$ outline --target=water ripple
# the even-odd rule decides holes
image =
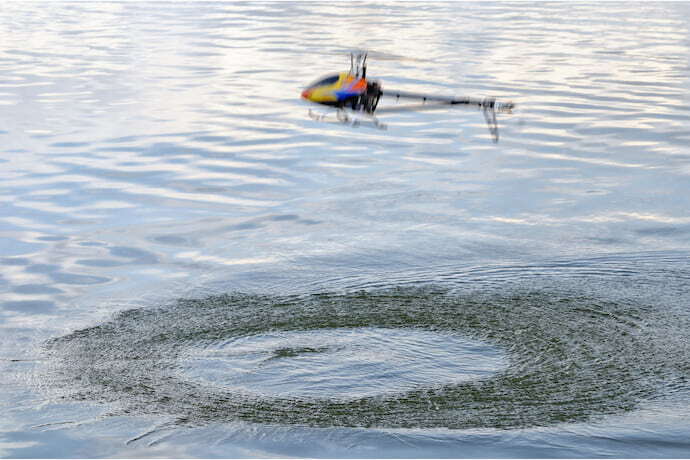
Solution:
[[[271,424],[395,428],[521,428],[579,421],[633,410],[644,401],[687,392],[688,367],[680,357],[687,353],[687,341],[668,339],[683,336],[688,317],[658,315],[653,308],[633,302],[609,301],[572,292],[516,291],[508,295],[485,294],[451,295],[438,290],[409,288],[374,292],[283,297],[228,295],[181,301],[167,307],[124,311],[110,322],[50,341],[48,348],[58,367],[52,379],[71,397],[118,401],[125,413],[164,412],[184,424],[239,420]],[[446,366],[466,366],[471,353],[432,354],[434,338],[430,335],[417,345],[418,334],[458,334],[493,344],[509,354],[508,368],[465,382],[448,382]],[[372,372],[376,381],[378,358],[365,357],[377,340],[394,340],[385,353],[394,353],[401,345],[413,354],[403,360],[385,359],[388,370],[380,384],[368,387],[357,375]],[[328,380],[322,386],[318,381],[321,353],[331,354],[326,361]],[[278,360],[279,373],[264,368],[266,347]],[[477,342],[472,346],[480,353],[479,364],[492,359]],[[427,380],[424,369],[403,370],[416,365],[430,365],[431,377]],[[359,331],[356,340],[348,346],[349,330]],[[302,364],[291,368],[290,360],[302,356]],[[352,349],[332,355],[331,347]],[[413,377],[412,388],[406,390],[408,373]],[[427,358],[415,359],[416,346]],[[264,377],[252,384],[255,375]]]

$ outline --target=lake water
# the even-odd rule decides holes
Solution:
[[[0,10],[0,457],[689,457],[690,450],[690,3],[669,3],[174,3],[8,2]],[[470,109],[381,115],[386,130],[315,121],[298,94],[315,77],[349,68],[349,51],[371,49],[368,73],[388,88],[448,95],[491,96],[517,104],[513,115],[499,114],[500,143],[493,143],[481,112]]]

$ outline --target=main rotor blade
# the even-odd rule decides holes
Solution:
[[[356,47],[333,45],[329,50],[319,52],[322,54],[336,55],[340,56],[352,54],[356,55],[359,54],[368,54],[371,60],[382,61],[398,61],[421,62],[431,62],[432,60],[428,58],[421,58],[401,55],[364,47]]]

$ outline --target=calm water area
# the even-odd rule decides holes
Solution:
[[[690,3],[300,2],[9,2],[0,3],[0,457],[589,457],[690,457]],[[321,75],[349,69],[351,50],[369,49],[368,74],[386,88],[445,95],[492,97],[517,104],[513,114],[499,114],[500,142],[493,143],[481,110],[466,108],[380,115],[386,130],[313,119],[299,92]]]

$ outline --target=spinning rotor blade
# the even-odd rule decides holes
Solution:
[[[325,54],[342,55],[342,54],[351,55],[360,55],[367,54],[370,59],[378,61],[399,61],[422,62],[430,62],[431,59],[410,57],[386,52],[373,50],[365,48],[353,47],[343,47],[335,46],[336,50],[332,51],[326,51]]]

